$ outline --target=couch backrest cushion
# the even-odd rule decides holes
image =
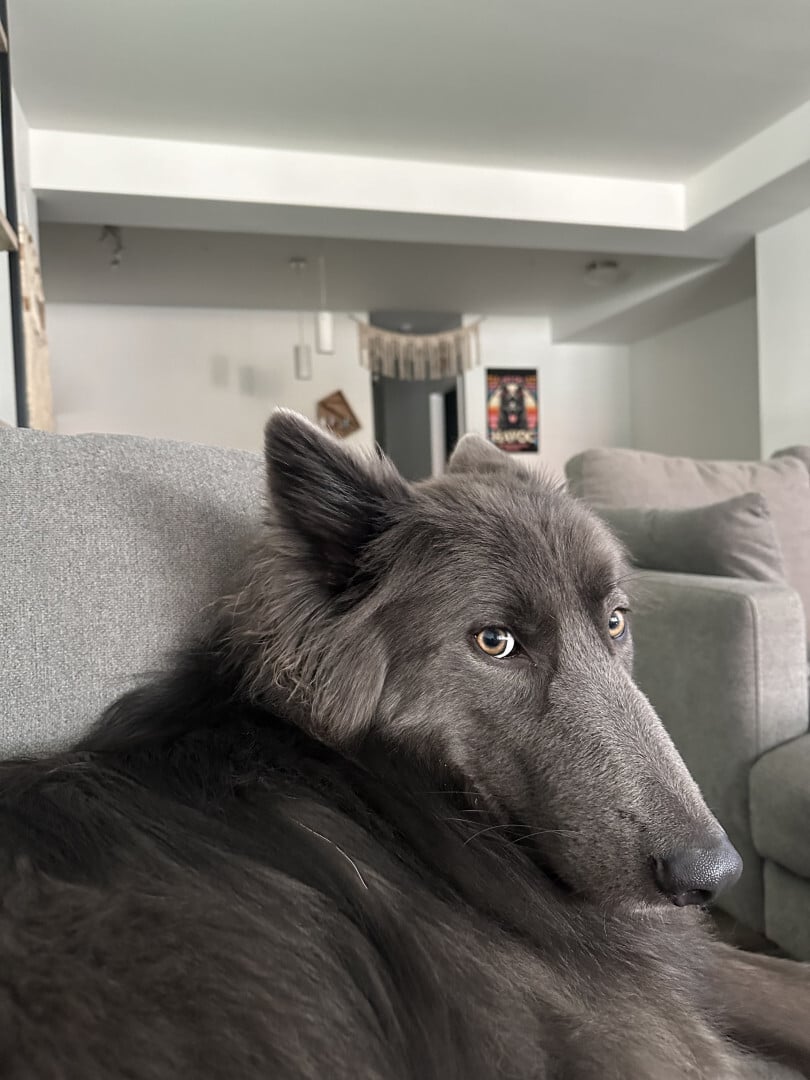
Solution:
[[[0,757],[62,745],[84,730],[104,706],[143,675],[161,666],[168,651],[181,641],[192,618],[215,597],[243,557],[261,515],[263,479],[261,458],[251,453],[125,436],[60,436],[13,428],[0,433]]]
[[[681,510],[650,508],[597,508],[597,512],[623,542],[636,566],[646,569],[784,583],[785,572],[781,546],[764,496],[754,491],[719,502]]]
[[[783,456],[764,462],[705,461],[625,449],[601,448],[584,451],[566,464],[569,491],[596,507],[651,507],[674,509],[702,506],[749,492],[758,492],[765,496],[780,543],[784,560],[786,580],[796,589],[803,602],[810,637],[810,473],[801,460],[793,456]]]

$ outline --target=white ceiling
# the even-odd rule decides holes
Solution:
[[[318,241],[311,238],[163,229],[122,229],[124,250],[120,267],[110,269],[111,243],[99,241],[101,228],[48,224],[40,230],[44,284],[50,301],[86,301],[153,305],[288,309],[319,307],[318,255],[325,254],[329,306],[340,311],[388,309],[459,312],[485,311],[497,315],[558,315],[602,297],[605,292],[623,294],[637,289],[639,282],[664,281],[705,264],[698,261],[648,256],[625,256],[621,258],[622,283],[608,290],[596,288],[584,279],[585,266],[598,254],[546,250],[536,251],[468,246],[345,240]],[[288,260],[296,255],[309,260],[302,280],[291,271]]]
[[[292,308],[299,302],[285,264],[291,254],[329,253],[331,307],[346,310],[401,309],[551,316],[555,339],[627,341],[753,294],[752,236],[810,205],[810,0],[324,0],[69,0],[10,0],[12,76],[21,103],[16,136],[27,143],[28,174],[21,179],[37,195],[47,289],[51,300]],[[582,281],[583,264],[596,254],[619,254],[629,274],[621,284],[596,295]],[[127,255],[121,270],[111,273],[96,238],[100,222],[127,226]]]
[[[182,230],[125,228],[122,232],[124,248],[120,267],[111,268],[112,243],[100,241],[101,228],[50,223],[42,226],[41,241],[44,283],[49,302],[60,302],[287,309],[319,307],[317,260],[320,253],[325,255],[328,307],[339,311],[408,310],[503,315],[545,315],[565,330],[566,339],[625,341],[649,334],[678,321],[733,302],[753,293],[754,277],[750,258],[734,261],[725,268],[702,260],[634,255],[620,257],[621,281],[598,289],[584,279],[588,261],[611,253],[513,249],[493,247],[344,240],[317,241],[312,238]],[[707,277],[698,295],[686,297],[671,310],[659,309],[661,294],[692,287]],[[309,266],[300,282],[288,265],[292,256],[305,256]],[[600,329],[595,339],[588,329],[598,320]]]
[[[681,181],[810,98],[810,3],[806,0],[608,0],[267,0],[140,0],[139,4],[94,0],[10,0],[13,72],[17,92],[32,127],[595,174]]]

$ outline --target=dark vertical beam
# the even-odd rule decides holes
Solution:
[[[14,232],[19,236],[19,227],[13,135],[13,113],[10,62],[10,32],[8,21],[7,0],[0,0],[0,18],[9,40],[9,52],[0,54],[0,126],[2,137],[2,147],[6,216]],[[15,379],[17,418],[18,426],[29,427],[29,417],[26,382],[20,264],[19,252],[9,252],[9,268],[12,341]]]

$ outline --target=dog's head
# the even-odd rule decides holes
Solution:
[[[291,413],[278,412],[265,432],[270,498],[266,554],[237,604],[237,640],[250,641],[249,681],[257,697],[280,685],[299,706],[301,721],[331,745],[355,746],[370,729],[459,774],[494,823],[505,823],[546,869],[573,892],[605,904],[700,903],[740,874],[739,858],[711,813],[651,706],[632,680],[632,641],[624,555],[608,530],[590,512],[537,472],[527,469],[474,435],[462,438],[444,477],[411,486],[385,458],[358,456]]]

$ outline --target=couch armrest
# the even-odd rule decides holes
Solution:
[[[731,912],[755,928],[763,928],[761,866],[751,838],[748,789],[750,767],[762,753],[808,730],[808,675],[804,614],[799,596],[786,585],[693,575],[640,571],[631,583],[637,681],[654,706],[711,806],[747,863],[743,878],[724,904]]]

